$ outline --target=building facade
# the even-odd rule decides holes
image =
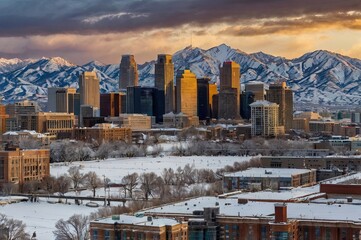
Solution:
[[[268,85],[262,82],[255,81],[253,82],[249,82],[245,84],[245,92],[248,92],[253,93],[254,97],[254,101],[261,101],[266,100],[267,90],[268,92],[269,87]]]
[[[257,101],[251,104],[250,103],[251,111],[252,134],[252,136],[273,137],[280,135],[280,128],[278,124],[278,106],[276,103],[272,103],[267,101]]]
[[[50,150],[46,149],[34,150],[22,150],[16,149],[12,151],[0,151],[0,183],[11,183],[22,184],[28,181],[42,180],[45,177],[50,175]]]
[[[211,106],[209,98],[211,96],[210,93],[210,85],[209,83],[210,79],[208,78],[199,78],[201,79],[197,79],[197,109],[199,120],[209,120],[211,117],[211,110],[210,108]]]
[[[42,112],[34,114],[25,114],[19,115],[19,124],[21,130],[33,130],[39,133],[64,134],[71,134],[73,130],[75,119],[74,114],[62,113]]]
[[[137,64],[135,60],[134,55],[122,55],[120,66],[119,87],[119,91],[124,91],[129,87],[138,86],[138,75]]]
[[[79,82],[80,102],[80,106],[83,105],[90,105],[94,107],[99,108],[100,106],[100,90],[99,79],[96,72],[92,71],[93,72],[83,72],[79,77]]]
[[[174,112],[174,65],[172,61],[172,55],[164,54],[160,54],[155,65],[155,88],[157,88],[160,94],[159,101],[160,107],[159,105],[160,113],[158,114],[162,115],[165,113]]]
[[[75,128],[73,133],[74,133],[73,137],[74,139],[83,141],[87,142],[91,142],[96,141],[100,144],[104,142],[123,141],[129,143],[131,143],[132,139],[132,130],[129,128],[121,128],[116,125],[108,123],[105,123],[101,124],[96,124],[95,126],[88,128]]]
[[[279,105],[279,121],[278,125],[280,126],[284,126],[286,132],[293,128],[292,127],[293,113],[293,94],[292,90],[288,87],[287,88],[286,82],[281,82],[283,83],[275,83],[270,85],[267,94],[267,101],[275,103]]]
[[[177,109],[177,113],[181,112],[189,116],[197,116],[197,80],[195,74],[193,73],[189,70],[183,70],[185,71],[181,72],[177,75],[176,86]]]
[[[100,116],[105,117],[113,117],[125,112],[125,109],[122,109],[122,106],[124,106],[124,103],[122,103],[122,96],[126,94],[123,93],[105,93],[100,95]]]
[[[224,62],[220,69],[220,89],[218,103],[218,119],[240,119],[240,67],[237,63],[233,62]]]
[[[293,169],[271,168],[251,168],[244,171],[237,172],[233,173],[225,174],[223,180],[223,186],[226,192],[231,191],[244,189],[249,190],[259,190],[270,189],[277,190],[283,187],[295,187],[314,184],[316,183],[316,170],[303,169],[299,169],[291,168]]]
[[[185,222],[178,221],[171,218],[154,218],[151,216],[144,216],[142,213],[136,216],[124,215],[114,215],[111,217],[91,221],[90,226],[90,240],[98,240],[102,239],[106,240],[115,239],[123,239],[146,240],[150,239],[155,240],[188,240],[188,224]]]

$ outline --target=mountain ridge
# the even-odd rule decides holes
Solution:
[[[174,53],[173,60],[175,67],[175,72],[188,68],[195,73],[197,77],[210,77],[212,82],[219,83],[219,66],[225,61],[234,61],[241,65],[241,77],[240,81],[242,84],[252,81],[260,81],[270,83],[279,80],[285,80],[290,87],[294,90],[295,102],[328,105],[361,105],[361,60],[325,50],[318,50],[304,54],[296,58],[290,59],[280,56],[275,56],[263,52],[247,53],[224,44],[206,50],[196,47],[188,46]],[[44,58],[37,59],[8,59],[0,58],[0,93],[7,102],[17,101],[25,98],[45,102],[46,100],[47,88],[56,86],[63,87],[78,87],[78,77],[81,72],[95,69],[100,77],[101,92],[117,91],[119,75],[119,64],[107,64],[94,60],[82,65],[76,65],[60,57]],[[154,66],[155,60],[138,65],[139,79],[140,84],[144,86],[154,86]]]

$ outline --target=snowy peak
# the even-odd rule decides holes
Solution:
[[[64,59],[60,57],[53,57],[49,59],[49,61],[51,64],[55,64],[60,66],[64,66],[71,67],[75,66],[75,65]]]
[[[17,69],[21,68],[26,65],[28,64],[37,61],[34,59],[24,59],[24,60],[17,58],[10,59],[0,58],[0,73],[4,73],[16,70]]]
[[[188,67],[198,77],[210,77],[212,82],[219,83],[219,66],[225,61],[235,61],[241,66],[241,77],[240,81],[242,84],[252,81],[259,81],[269,83],[282,79],[287,81],[287,83],[294,91],[295,102],[329,105],[361,105],[361,60],[322,50],[314,51],[294,59],[288,59],[259,52],[248,54],[224,44],[206,50],[196,47],[189,46],[173,54],[173,60],[175,67],[175,73]],[[33,100],[46,101],[48,87],[57,86],[64,87],[69,86],[78,87],[78,77],[81,72],[95,70],[100,78],[101,92],[118,91],[119,63],[113,64],[105,64],[98,61],[92,61],[81,66],[75,65],[60,57],[46,58],[25,60],[17,59],[0,59],[0,93],[8,102],[26,98]],[[138,66],[140,84],[144,86],[154,86],[154,69],[155,59]]]

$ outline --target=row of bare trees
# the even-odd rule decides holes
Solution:
[[[254,156],[259,154],[266,155],[288,155],[292,149],[293,153],[298,150],[312,149],[312,145],[305,141],[293,141],[285,139],[266,139],[258,137],[240,142],[231,143],[229,142],[219,142],[196,139],[189,141],[185,144],[176,144],[169,153],[171,155],[181,156],[204,155],[212,156],[217,155],[243,155]],[[100,145],[71,140],[54,141],[50,146],[52,162],[62,162],[85,161],[93,159],[100,159],[124,157],[140,157],[149,155],[154,156],[159,156],[164,152],[161,145],[146,142],[142,145],[130,144],[123,142],[105,142]]]

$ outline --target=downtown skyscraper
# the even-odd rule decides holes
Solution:
[[[157,88],[159,92],[160,100],[159,102],[164,106],[163,108],[162,114],[167,113],[174,111],[174,65],[172,61],[172,55],[164,54],[160,54],[155,65],[155,88]]]
[[[131,87],[138,86],[138,76],[137,65],[135,60],[134,55],[122,55],[120,66],[119,88],[120,91],[124,91],[128,88],[126,87]]]

